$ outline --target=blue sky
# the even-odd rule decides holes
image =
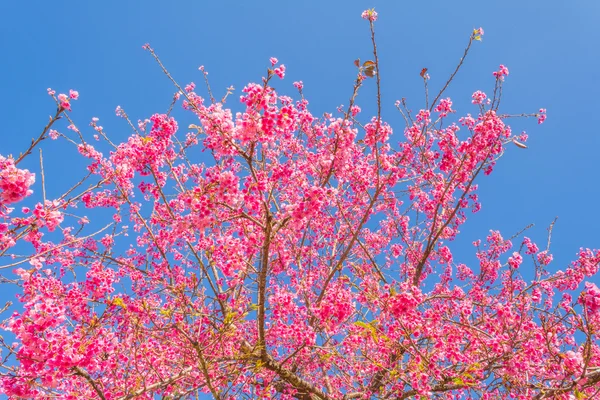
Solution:
[[[134,120],[145,118],[156,112],[165,112],[175,90],[142,46],[148,41],[180,84],[193,81],[203,90],[202,76],[196,68],[205,64],[215,96],[220,98],[230,84],[236,87],[236,99],[246,82],[259,81],[267,69],[269,57],[275,56],[288,67],[285,81],[275,83],[278,90],[294,96],[293,81],[302,79],[312,112],[317,115],[347,103],[356,71],[352,64],[355,58],[367,59],[371,53],[367,21],[360,20],[360,11],[374,6],[380,15],[376,26],[380,56],[385,119],[400,133],[404,122],[394,110],[393,101],[404,96],[415,111],[422,105],[423,95],[419,69],[429,67],[431,90],[439,88],[456,65],[473,28],[485,28],[483,43],[476,43],[466,64],[449,92],[460,114],[477,111],[469,102],[472,91],[493,89],[492,71],[504,63],[511,71],[504,88],[503,112],[535,112],[541,107],[547,108],[548,120],[539,127],[534,120],[514,120],[513,131],[527,130],[530,135],[527,151],[510,147],[492,175],[480,181],[481,212],[471,217],[462,231],[464,244],[486,236],[489,229],[500,229],[507,238],[531,222],[537,225],[528,235],[545,245],[546,227],[558,215],[553,238],[554,268],[564,269],[580,247],[600,247],[598,198],[600,194],[600,101],[600,79],[594,78],[600,66],[599,34],[600,4],[597,0],[580,1],[538,0],[493,2],[487,1],[291,1],[269,2],[231,1],[102,1],[4,1],[0,3],[0,73],[2,128],[0,132],[0,154],[19,153],[41,130],[55,107],[45,91],[48,86],[65,93],[72,87],[81,93],[71,115],[82,129],[96,116],[114,141],[126,140],[130,130],[113,112],[120,104]],[[71,172],[81,163],[63,143],[43,143],[49,197],[59,195],[65,184],[76,180]],[[366,115],[373,112],[373,90],[366,87],[358,101]],[[37,172],[39,168],[36,154],[21,165]],[[190,114],[179,114],[188,117],[180,122],[180,127],[192,122]],[[227,104],[235,108],[240,107],[235,100]]]
[[[555,266],[569,261],[580,246],[600,247],[598,199],[600,189],[598,148],[600,144],[599,80],[594,77],[600,66],[600,54],[595,50],[600,39],[596,24],[600,15],[600,3],[593,1],[422,2],[418,1],[293,1],[269,2],[221,1],[214,2],[184,1],[170,2],[147,0],[141,1],[63,2],[3,2],[0,6],[1,97],[0,102],[4,123],[0,132],[0,154],[18,153],[41,131],[54,107],[45,90],[49,86],[63,93],[74,87],[82,94],[72,115],[81,128],[95,115],[114,140],[125,140],[130,130],[114,114],[115,106],[122,105],[134,120],[166,110],[175,90],[142,46],[148,41],[180,83],[195,81],[202,92],[202,79],[197,66],[206,65],[215,95],[220,98],[230,84],[236,87],[236,98],[247,81],[258,81],[265,71],[269,56],[275,56],[288,67],[286,80],[277,83],[278,90],[293,95],[292,81],[303,80],[312,111],[318,115],[348,102],[355,70],[351,62],[358,57],[365,59],[370,55],[368,25],[360,17],[361,10],[374,6],[380,15],[377,27],[383,84],[384,118],[399,131],[404,125],[392,106],[395,100],[405,96],[415,110],[422,104],[423,92],[418,72],[425,66],[429,68],[432,89],[439,88],[457,63],[472,28],[482,26],[485,30],[484,41],[476,45],[449,93],[460,112],[476,112],[468,103],[470,94],[477,89],[492,91],[492,71],[503,62],[511,71],[504,88],[504,112],[535,112],[540,106],[548,109],[548,122],[538,127],[533,120],[515,120],[514,131],[525,129],[530,133],[529,150],[509,148],[492,176],[480,182],[483,209],[463,229],[466,242],[485,235],[490,228],[500,229],[508,236],[530,223],[536,223],[535,238],[544,239],[546,227],[556,215],[559,219],[554,232]],[[59,193],[77,158],[62,143],[44,143],[49,196]],[[366,87],[358,101],[367,114],[372,108],[373,91]],[[38,170],[37,155],[24,163],[33,170]]]

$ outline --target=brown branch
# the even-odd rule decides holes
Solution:
[[[123,397],[119,398],[119,400],[127,400],[135,398],[144,394],[152,390],[165,387],[175,382],[187,374],[192,371],[193,367],[188,367],[165,381],[161,381],[145,387],[133,393],[131,393]]]
[[[338,261],[335,265],[331,270],[329,274],[324,283],[323,288],[318,298],[317,297],[316,305],[319,305],[325,295],[326,290],[329,283],[333,277],[335,273],[341,266],[348,256],[354,245],[363,226],[367,221],[371,213],[372,208],[376,201],[384,186],[380,186],[376,191],[370,203],[350,241],[344,252]]]
[[[261,256],[262,265],[259,273],[258,290],[258,299],[257,322],[259,337],[259,344],[262,357],[267,357],[265,337],[265,318],[266,288],[269,263],[269,252],[271,237],[271,220],[272,218],[267,207],[265,206],[266,217],[265,226],[265,237]]]
[[[323,400],[332,400],[332,398],[322,391],[310,383],[299,377],[289,370],[283,367],[278,363],[268,354],[264,354],[262,358],[261,358],[265,368],[276,373],[282,379],[291,384],[295,388],[300,391],[312,394]]]
[[[74,370],[74,374],[83,377],[91,385],[94,390],[102,400],[106,400],[106,398],[103,393],[98,386],[95,380],[85,371],[79,367],[74,367],[73,370]]]
[[[453,390],[463,389],[468,388],[468,385],[460,385],[452,384],[450,385],[440,384],[435,386],[430,390],[433,392],[445,392]],[[417,395],[417,391],[413,389],[408,391],[397,397],[396,396],[396,400],[402,400]]]
[[[60,114],[64,111],[63,107],[59,106],[56,112],[55,116],[50,118],[50,122],[45,126],[42,132],[37,139],[33,139],[28,149],[18,157],[14,163],[15,166],[21,162],[26,156],[30,154],[37,144],[44,140],[46,134],[55,122],[61,118]]]
[[[485,165],[485,161],[489,157],[489,153],[474,174],[458,201],[456,206],[444,224],[440,228],[434,238],[433,236],[434,226],[432,226],[432,230],[429,237],[426,249],[421,260],[417,266],[413,280],[413,285],[417,286],[421,277],[424,266],[439,237],[443,232],[443,231],[450,223],[460,208],[460,203],[468,193],[474,181]]]
[[[331,397],[309,382],[296,375],[293,371],[282,366],[282,364],[277,362],[272,356],[262,349],[253,348],[246,340],[241,342],[240,349],[242,353],[257,357],[261,364],[261,366],[277,374],[281,379],[289,384],[301,394],[308,394],[313,395],[322,400],[333,400]],[[311,400],[311,397],[295,397],[301,400]]]
[[[568,387],[563,387],[554,389],[550,389],[546,390],[542,389],[533,399],[555,398],[557,395],[566,393],[572,391],[577,385],[577,381],[574,381],[567,386]],[[587,375],[584,377],[587,379],[585,383],[585,388],[592,388],[598,383],[600,383],[600,370]]]
[[[460,60],[455,70],[447,81],[434,100],[429,108],[429,111],[432,112],[437,102],[442,95],[448,87],[458,72],[465,60],[471,46],[473,42],[474,38],[473,33],[469,39],[469,43],[465,49],[463,55]]]

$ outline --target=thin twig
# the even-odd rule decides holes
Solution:
[[[81,376],[82,377],[87,380],[94,390],[102,400],[106,400],[106,398],[103,393],[98,386],[95,380],[85,371],[79,367],[74,367],[75,375]]]
[[[546,251],[549,251],[550,246],[551,242],[552,233],[554,225],[557,220],[558,217],[555,217],[548,229],[548,235],[547,246]]]
[[[474,39],[472,34],[469,39],[469,43],[465,49],[463,55],[460,60],[457,66],[452,74],[431,104],[428,111],[432,112],[437,102],[442,95],[448,87],[458,72],[467,56]]]
[[[114,223],[110,223],[101,229],[87,236],[81,237],[68,242],[66,242],[34,255],[17,262],[1,266],[0,265],[0,269],[5,269],[19,265],[24,263],[37,257],[43,256],[56,250],[76,243],[81,242],[98,234],[102,232],[112,225]]]
[[[40,167],[41,171],[40,172],[42,184],[43,203],[45,206],[46,202],[46,196],[45,177],[43,163],[43,157],[42,150],[40,147],[39,151],[40,159]]]
[[[27,155],[31,154],[31,152],[36,145],[44,139],[46,134],[55,122],[61,118],[60,114],[64,111],[63,107],[59,106],[54,117],[50,117],[50,121],[44,128],[42,132],[36,140],[32,139],[30,146],[25,152],[20,155],[14,163],[15,166],[19,164]]]

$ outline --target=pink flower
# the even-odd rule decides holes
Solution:
[[[56,227],[60,225],[63,221],[64,217],[62,213],[56,210],[55,210],[48,212],[45,219],[46,225],[47,226],[49,231],[54,231]]]
[[[552,255],[547,253],[547,251],[543,251],[537,254],[538,262],[542,265],[547,265],[552,261],[553,257]]]
[[[374,9],[370,9],[363,11],[361,15],[362,18],[371,21],[369,22],[374,22],[377,20],[378,16],[377,11],[376,13]]]
[[[281,64],[283,65],[281,65],[273,71],[280,79],[283,79],[285,75],[285,71],[286,69],[285,65]]]
[[[71,89],[69,93],[69,97],[74,100],[77,100],[79,96],[79,95],[78,91],[75,91]]]
[[[484,32],[482,28],[478,28],[480,29],[474,29],[471,38],[474,40],[481,41],[483,36]]]
[[[504,81],[504,77],[509,75],[509,71],[508,68],[503,65],[500,65],[498,71],[493,72],[493,76],[494,76],[501,81]]]
[[[472,101],[473,104],[483,104],[484,100],[488,97],[487,96],[484,92],[480,91],[475,91],[472,96],[473,100]]]
[[[56,140],[58,138],[59,134],[60,133],[55,130],[51,129],[49,132],[49,136],[52,140]]]
[[[35,182],[35,174],[31,173],[25,169],[24,170],[16,168],[12,159],[0,156],[0,203],[16,203],[34,192],[28,188]]]
[[[526,254],[534,254],[538,252],[539,250],[538,246],[534,243],[527,237],[525,237],[523,241],[523,243],[527,248]]]
[[[546,119],[547,118],[546,113],[546,109],[542,108],[539,110],[538,119],[538,124],[542,124]]]
[[[186,84],[185,90],[188,94],[189,93],[195,90],[195,85],[193,82],[191,83],[187,85]]]
[[[274,57],[271,57],[270,60],[272,66],[276,65],[278,63],[278,59]]]
[[[528,139],[528,134],[524,131],[519,135],[518,134],[517,139],[522,142],[526,142]]]
[[[303,82],[301,81],[297,81],[293,83],[293,86],[299,90],[302,90],[303,88]]]
[[[600,289],[594,284],[586,281],[585,285],[586,291],[582,293],[580,298],[580,302],[585,305],[588,310],[591,314],[595,314],[600,313]]]
[[[570,372],[578,372],[583,364],[583,357],[581,353],[576,353],[572,351],[567,351],[564,355],[564,362],[566,369]]]
[[[436,107],[434,111],[440,113],[440,117],[445,117],[450,113],[454,112],[451,107],[452,107],[452,102],[450,98],[445,98],[447,99],[442,99]]]
[[[508,264],[514,269],[516,269],[522,264],[523,260],[522,256],[517,252],[514,252],[512,256],[508,258]]]
[[[57,96],[60,103],[60,106],[65,109],[71,111],[71,108],[69,100],[70,100],[68,96],[65,94],[60,94]]]

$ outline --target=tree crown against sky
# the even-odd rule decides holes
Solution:
[[[552,225],[545,245],[538,245],[521,232],[506,238],[496,231],[474,244],[478,262],[472,266],[454,260],[452,243],[469,215],[480,210],[476,181],[491,173],[504,152],[526,148],[527,133],[513,133],[500,107],[503,84],[510,71],[503,65],[493,72],[492,91],[472,93],[472,112],[458,114],[445,91],[485,32],[473,29],[463,58],[440,91],[430,91],[428,70],[414,72],[424,85],[425,105],[414,113],[405,98],[395,103],[407,126],[395,131],[382,119],[380,62],[375,37],[376,11],[367,9],[362,15],[370,27],[374,56],[355,62],[356,76],[348,105],[319,118],[310,113],[301,82],[295,82],[297,100],[277,93],[274,82],[285,77],[286,67],[273,57],[264,79],[244,87],[240,99],[244,110],[235,113],[224,106],[233,97],[216,99],[209,88],[203,97],[192,83],[180,87],[149,45],[144,45],[176,87],[172,107],[182,105],[196,120],[182,130],[168,112],[135,123],[121,107],[116,112],[128,122],[133,133],[124,143],[114,143],[95,118],[91,123],[95,133],[90,139],[70,118],[78,93],[58,94],[49,89],[59,108],[41,134],[20,156],[0,158],[0,248],[7,277],[18,287],[21,306],[3,325],[4,335],[14,334],[15,343],[4,341],[1,389],[11,397],[117,398],[190,397],[201,391],[219,399],[272,397],[305,399],[454,397],[593,398],[600,378],[597,331],[600,326],[600,290],[588,280],[597,274],[600,252],[583,249],[566,271],[550,272]],[[46,199],[42,169],[35,175],[19,165],[49,138],[65,142],[89,160],[88,175],[57,199]],[[356,99],[367,84],[375,88],[374,117],[364,117]],[[545,109],[522,115],[544,123]],[[32,196],[40,196],[34,207],[20,205]],[[69,130],[55,126],[67,119]],[[203,149],[208,159],[196,160]],[[37,178],[42,187],[32,193]]]

